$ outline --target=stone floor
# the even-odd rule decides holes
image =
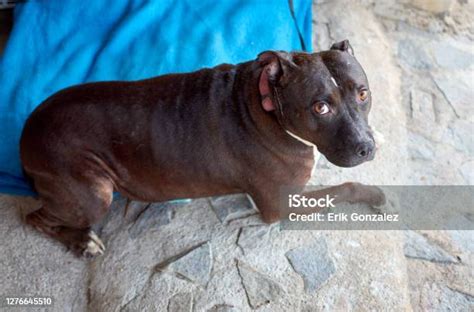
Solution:
[[[105,255],[92,261],[79,260],[54,243],[21,224],[21,216],[38,204],[32,199],[0,196],[0,295],[51,295],[55,301],[51,311],[342,311],[350,310],[402,311],[472,311],[474,307],[474,247],[472,231],[282,231],[278,225],[264,225],[244,195],[195,200],[190,203],[152,204],[133,202],[124,218],[125,200],[115,201],[113,212],[98,230],[108,248]],[[348,180],[387,185],[474,184],[474,122],[470,100],[474,94],[474,25],[474,4],[472,0],[434,2],[420,1],[329,0],[314,2],[314,50],[327,49],[332,42],[348,38],[368,75],[374,97],[370,123],[385,137],[375,160],[352,169],[336,168],[320,157],[312,181],[316,184],[337,184]]]

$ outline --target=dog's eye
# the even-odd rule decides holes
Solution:
[[[359,100],[359,101],[363,102],[367,99],[369,94],[368,90],[364,89],[362,90],[360,90],[358,94]]]
[[[327,114],[330,110],[328,104],[324,102],[318,102],[313,105],[315,106],[313,106],[316,113],[322,115]]]

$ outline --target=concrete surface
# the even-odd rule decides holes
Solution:
[[[124,218],[125,200],[116,200],[112,214],[96,229],[107,246],[106,255],[91,261],[79,260],[56,244],[21,223],[21,216],[38,205],[34,199],[0,196],[0,295],[48,295],[54,297],[54,304],[48,311],[364,311],[468,311],[474,309],[473,256],[473,237],[470,231],[283,231],[276,225],[264,225],[244,195],[195,200],[187,204],[133,202]],[[312,180],[314,184],[336,184],[351,180],[373,184],[474,184],[472,97],[474,88],[473,73],[474,1],[410,1],[334,0],[314,2],[314,50],[326,49],[335,41],[349,39],[358,58],[367,72],[373,96],[371,123],[383,136],[385,141],[374,161],[352,169],[335,168],[318,155],[318,165]]]

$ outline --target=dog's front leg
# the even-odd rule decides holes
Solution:
[[[386,200],[384,193],[380,188],[359,183],[353,182],[347,182],[342,184],[319,190],[303,192],[303,195],[309,198],[322,198],[328,195],[332,198],[334,198],[333,204],[344,203],[363,203],[373,207],[381,206],[385,204]],[[311,213],[316,211],[307,211]]]
[[[384,193],[380,188],[353,182],[348,182],[339,185],[330,187],[323,189],[311,191],[302,191],[301,194],[308,198],[313,198],[317,199],[326,197],[335,198],[332,202],[334,204],[345,203],[364,203],[374,207],[384,206],[386,199]],[[278,191],[273,192],[261,192],[250,194],[261,214],[265,223],[272,223],[287,218],[290,211],[282,211],[279,201]],[[299,212],[303,214],[308,214],[322,211],[322,208],[315,208],[307,207],[305,208],[299,208]]]

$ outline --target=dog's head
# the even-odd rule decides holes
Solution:
[[[259,81],[259,88],[262,99],[262,107],[267,113],[275,114],[281,124],[289,134],[315,145],[326,157],[333,164],[344,167],[351,167],[373,159],[375,151],[375,144],[373,136],[368,125],[368,116],[371,106],[371,95],[367,79],[363,69],[354,56],[352,48],[347,40],[331,45],[330,50],[312,54],[304,53],[291,53],[276,51],[268,51],[260,54],[258,60],[263,69]]]

